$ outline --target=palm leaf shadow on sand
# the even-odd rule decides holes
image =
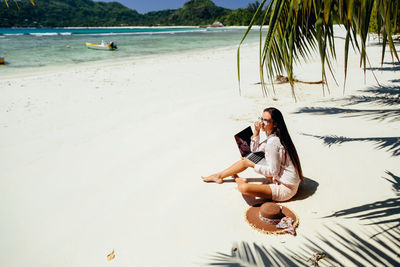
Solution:
[[[348,142],[372,142],[376,144],[376,149],[386,149],[387,152],[391,152],[392,156],[400,156],[400,137],[378,137],[356,138],[352,138],[340,136],[332,135],[321,136],[317,135],[302,133],[302,135],[313,137],[322,140],[325,145],[329,146],[336,144],[340,144]]]
[[[289,249],[279,250],[271,246],[266,247],[255,243],[250,244],[246,242],[234,243],[230,254],[218,252],[209,257],[208,265],[217,266],[228,266],[232,267],[245,266],[319,266],[319,264],[324,264],[324,266],[347,266],[342,262],[337,259],[343,258],[356,266],[400,266],[400,228],[399,230],[400,221],[399,217],[400,211],[400,177],[389,171],[386,171],[386,177],[381,177],[392,184],[392,188],[398,197],[336,212],[328,217],[334,217],[357,218],[361,220],[372,220],[376,222],[367,224],[372,226],[367,230],[359,231],[355,231],[336,223],[333,228],[325,225],[327,231],[323,234],[317,234],[315,238],[310,238],[306,237],[304,242],[300,243],[299,250],[294,251]],[[313,261],[311,257],[317,253],[323,253],[326,257],[318,261]]]
[[[361,91],[372,95],[352,95],[343,99],[336,100],[341,102],[343,101],[347,102],[343,105],[346,106],[355,105],[365,103],[372,103],[384,106],[389,106],[400,105],[400,86],[375,86]]]
[[[383,232],[384,230],[382,226],[378,226],[374,227],[373,231],[364,231],[360,232],[354,231],[337,223],[337,227],[341,228],[341,232],[327,226],[328,233],[323,235],[319,235],[319,241],[322,241],[321,246],[309,238],[306,238],[306,247],[311,250],[319,249],[330,253],[330,255],[339,255],[345,258],[356,266],[395,266],[399,264],[400,260],[398,252],[400,247],[400,233],[399,229],[392,229],[377,237],[374,232]],[[345,265],[338,263],[343,267]],[[334,256],[328,256],[331,258]]]
[[[367,70],[378,71],[396,71],[400,70],[400,66],[399,62],[384,62],[385,67],[383,65],[379,67],[372,67],[366,68]]]
[[[382,96],[398,98],[400,95],[400,86],[396,85],[394,86],[390,86],[387,85],[383,86],[373,86],[368,89],[362,91],[365,92],[370,93],[375,95],[376,96]],[[395,80],[391,80],[392,82],[397,81]],[[397,80],[399,82],[400,80]]]
[[[208,265],[215,266],[243,267],[248,266],[299,266],[304,265],[303,261],[307,259],[299,259],[298,257],[294,257],[293,253],[289,254],[283,253],[275,248],[271,247],[260,246],[256,243],[250,244],[246,242],[242,242],[238,243],[234,243],[230,254],[220,253],[222,252],[217,252],[216,255],[211,256]]]
[[[293,113],[298,114],[306,113],[314,115],[339,115],[343,118],[360,117],[364,117],[368,119],[381,121],[386,120],[391,122],[400,120],[400,108],[384,109],[357,109],[329,107],[304,107]],[[384,106],[390,106],[399,107],[400,103],[400,86],[396,85],[392,86],[386,85],[381,86],[373,86],[360,91],[369,95],[352,95],[348,97],[336,100],[333,102],[345,102],[342,106],[348,106],[366,103]]]
[[[382,201],[378,201],[371,203],[348,209],[341,210],[334,213],[324,218],[340,217],[349,218],[356,218],[362,221],[370,221],[369,225],[370,224],[394,224],[391,228],[400,227],[400,177],[396,175],[389,171],[384,171],[388,177],[381,177],[384,179],[391,183],[392,183],[392,190],[396,193],[397,197],[387,199]]]
[[[293,113],[298,114],[307,113],[315,115],[333,115],[344,114],[341,118],[363,117],[370,118],[368,119],[381,121],[385,120],[392,121],[396,121],[400,120],[400,109],[348,109],[344,108],[324,107],[304,107]]]
[[[374,226],[372,231],[368,231],[356,232],[339,224],[335,224],[335,229],[327,226],[324,235],[319,234],[314,238],[307,238],[299,245],[299,249],[295,251],[285,248],[281,250],[271,246],[265,246],[254,243],[250,244],[246,242],[234,243],[230,254],[218,252],[208,257],[208,265],[213,266],[245,267],[249,266],[320,266],[321,263],[325,266],[345,266],[347,265],[339,260],[342,258],[356,266],[398,266],[400,260],[398,252],[400,248],[400,233],[399,229],[392,229],[379,236],[371,236],[375,232],[383,230],[382,226]],[[313,260],[313,256],[317,253],[326,256],[317,261]],[[268,240],[268,234],[265,239]]]

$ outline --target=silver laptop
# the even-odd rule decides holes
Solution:
[[[257,164],[258,163],[265,158],[264,152],[260,151],[261,152],[251,152],[250,146],[251,138],[253,134],[251,127],[250,126],[235,135],[234,137],[240,152],[241,156],[244,157]]]

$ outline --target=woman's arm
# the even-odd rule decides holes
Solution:
[[[280,144],[279,139],[275,140],[269,139],[266,145],[265,157],[266,161],[266,165],[255,164],[254,168],[256,172],[268,177],[275,177],[279,175],[280,171],[282,156],[281,157],[282,150],[281,152],[282,147]]]
[[[257,121],[254,124],[255,131],[252,137],[251,136],[251,140],[250,147],[252,152],[254,152],[258,151],[260,144],[260,138],[259,136],[260,130],[262,126],[261,122]]]

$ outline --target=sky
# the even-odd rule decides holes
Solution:
[[[187,0],[100,0],[106,2],[111,2],[115,1],[119,2],[129,8],[134,9],[140,13],[146,13],[150,11],[155,11],[167,9],[177,9],[182,7]],[[211,0],[218,6],[233,9],[241,8],[245,8],[249,3],[253,3],[257,0]]]

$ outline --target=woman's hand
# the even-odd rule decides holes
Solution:
[[[256,163],[254,163],[248,159],[243,157],[241,158],[244,162],[246,167],[250,167],[254,168],[255,164]]]
[[[261,128],[262,128],[262,123],[259,121],[255,121],[254,124],[255,131],[254,136],[258,136]]]

